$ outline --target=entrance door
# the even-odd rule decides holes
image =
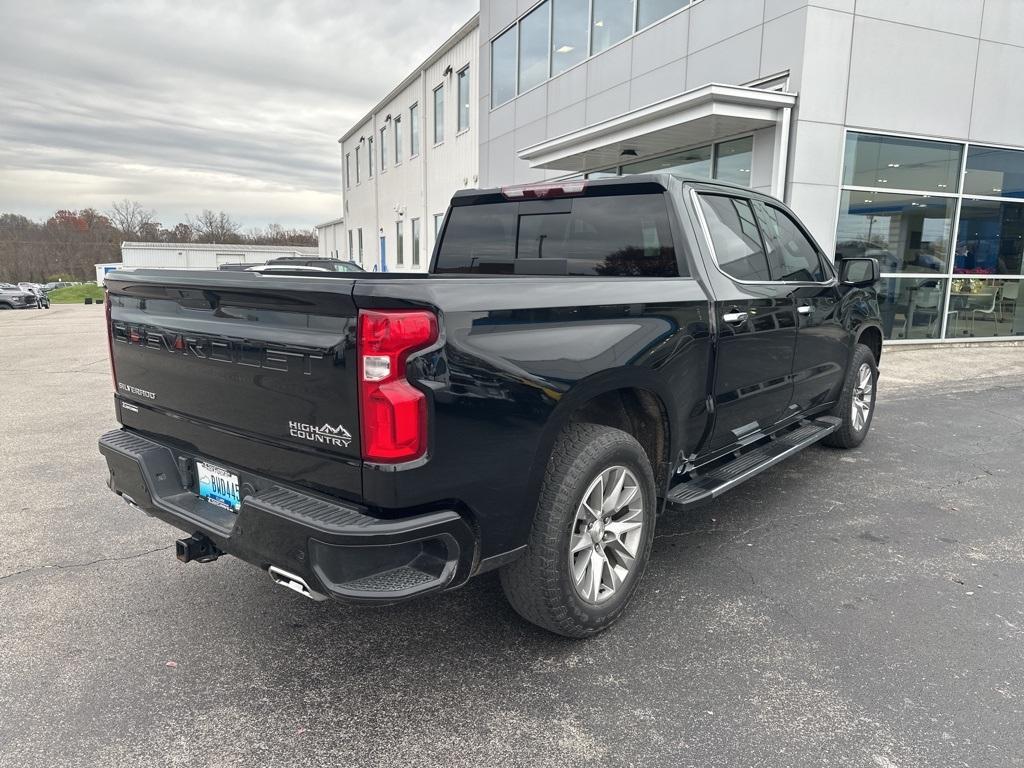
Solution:
[[[715,418],[709,449],[713,451],[741,442],[746,437],[768,430],[788,415],[793,393],[792,362],[797,333],[796,306],[790,286],[773,282],[753,209],[747,200],[726,195],[702,193],[699,198],[718,268],[729,278],[716,292],[715,309],[719,335],[713,391]]]

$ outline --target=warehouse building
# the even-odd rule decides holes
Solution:
[[[117,263],[96,264],[97,283],[101,285],[105,275],[115,269],[130,268],[215,269],[224,264],[263,264],[271,259],[284,256],[318,257],[317,247],[289,246],[269,246],[233,244],[167,243],[143,242],[124,242],[121,246],[122,261]]]
[[[477,51],[447,65],[478,72],[467,83],[476,100],[465,135],[477,145],[475,160],[434,166],[430,181],[436,190],[659,171],[726,180],[776,195],[796,210],[824,249],[838,256],[869,255],[879,259],[884,273],[879,289],[887,338],[896,343],[1024,336],[1024,310],[1019,301],[1024,245],[1024,94],[1008,85],[1007,75],[1024,67],[1024,18],[1019,0],[905,0],[545,0],[536,3],[481,0],[480,13],[435,55],[441,59],[475,40]],[[406,194],[421,195],[419,187],[375,188],[374,218],[369,217],[365,151],[356,159],[352,137],[371,135],[365,120],[343,139],[347,234],[364,230],[363,252],[378,260],[392,226],[400,239],[399,211],[413,207]],[[439,87],[451,91],[445,70],[425,66],[418,71],[421,104]],[[422,220],[443,211],[442,201],[416,199]],[[418,264],[403,261],[402,268],[426,268],[428,243],[421,238]],[[399,111],[381,103],[372,118]],[[367,243],[366,231],[385,237],[380,243]]]

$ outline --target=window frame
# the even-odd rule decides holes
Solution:
[[[404,220],[400,218],[396,220],[395,231],[396,238],[395,243],[395,248],[396,266],[404,266]]]
[[[420,251],[420,247],[422,236],[422,230],[420,218],[411,218],[410,223],[411,231],[410,235],[412,251],[411,252],[412,257],[410,264],[413,268],[421,265]]]
[[[394,165],[399,166],[402,162],[402,117],[399,115],[393,118],[394,159]]]
[[[355,169],[356,184],[357,186],[361,183],[360,168],[360,145],[357,144],[354,149],[354,153],[355,163],[354,161]]]
[[[420,131],[419,108],[419,103],[415,102],[409,107],[410,137],[410,153],[409,158],[411,159],[419,156],[420,152],[419,144],[420,146],[419,135]]]
[[[386,172],[387,158],[387,153],[386,124],[379,129],[380,139],[379,153],[380,155],[380,169],[381,173]]]
[[[445,83],[443,82],[433,88],[432,133],[433,145],[436,147],[442,145],[445,140],[445,124],[446,120],[445,97]],[[439,126],[438,115],[438,96],[439,92],[441,105],[440,114],[440,139],[438,139],[438,130]]]
[[[456,136],[470,130],[471,125],[472,95],[470,76],[470,64],[467,64],[456,73],[457,115],[457,131]],[[462,124],[462,89],[463,79],[465,77],[467,102],[465,112],[465,125]]]
[[[837,284],[834,269],[823,256],[821,248],[795,215],[779,203],[764,200],[753,195],[746,196],[727,190],[717,190],[713,189],[701,190],[692,187],[689,191],[691,203],[697,214],[702,236],[710,254],[712,263],[717,271],[730,281],[742,285],[766,285],[829,286]],[[762,249],[769,275],[771,272],[771,264],[769,260],[764,234],[751,202],[757,200],[788,214],[799,230],[814,248],[827,278],[825,281],[746,280],[729,275],[720,264],[707,220],[704,214],[700,199],[702,195],[725,197],[744,201],[750,206],[759,235]]]
[[[344,170],[345,178],[345,189],[351,189],[351,158],[350,160],[351,153],[345,153],[345,166]]]
[[[372,135],[367,138],[367,150],[368,172],[368,179],[373,178],[374,172],[374,156],[373,152],[374,138]]]

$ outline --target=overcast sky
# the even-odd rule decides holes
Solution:
[[[166,227],[204,208],[227,211],[246,227],[275,223],[303,228],[340,215],[339,136],[476,11],[477,0],[122,0],[60,3],[46,0],[0,0],[0,210],[40,219],[60,208],[107,208],[125,196],[155,210]]]

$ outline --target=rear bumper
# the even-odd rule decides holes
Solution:
[[[102,435],[98,445],[108,464],[110,488],[132,505],[191,534],[201,533],[210,539],[222,553],[231,554],[264,569],[274,566],[302,577],[313,590],[346,602],[387,604],[460,585],[469,577],[474,564],[476,541],[469,524],[454,510],[433,511],[395,519],[375,518],[356,505],[331,500],[283,486],[271,480],[243,474],[242,489],[249,490],[236,513],[206,501],[195,492],[192,469],[196,457],[123,429]]]

